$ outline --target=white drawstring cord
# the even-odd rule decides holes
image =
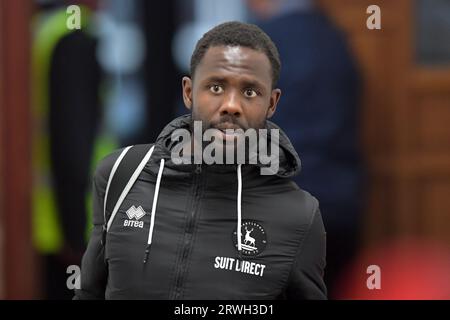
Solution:
[[[242,179],[241,168],[241,164],[239,164],[237,168],[238,187],[237,202],[237,211],[238,215],[237,224],[237,238],[238,248],[239,258],[241,258],[242,247],[241,240],[241,207],[242,187]]]
[[[106,216],[106,208],[107,200],[111,183],[113,176],[114,176],[117,169],[122,160],[132,146],[127,146],[121,153],[115,162],[113,166],[110,174],[108,179],[107,186],[105,192],[104,201],[103,212],[105,225],[105,227],[107,223]],[[154,151],[152,147],[151,152]]]
[[[150,250],[152,239],[156,209],[159,191],[162,173],[164,168],[164,159],[162,159],[160,165],[156,183],[151,215],[151,219],[147,247],[145,251],[144,265],[147,261]],[[241,220],[242,222],[241,213],[242,186],[242,181],[241,164],[239,164],[237,168],[238,185],[237,204],[237,211],[238,215],[237,224],[237,238],[239,257],[241,258],[242,247],[241,240]]]
[[[152,207],[150,226],[149,230],[147,246],[145,251],[144,264],[147,262],[148,257],[150,250],[150,249],[152,242],[152,238],[154,226],[155,217],[157,204],[158,197],[160,186],[161,179],[164,167],[165,161],[164,159],[161,159],[160,166],[157,178],[154,195]]]

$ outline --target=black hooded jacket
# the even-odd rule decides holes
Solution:
[[[111,223],[103,246],[102,237],[104,196],[110,172],[121,151],[116,151],[101,161],[94,176],[93,212],[93,229],[90,240],[82,261],[81,274],[81,289],[76,290],[75,299],[326,299],[327,295],[323,279],[325,264],[326,236],[317,200],[307,192],[300,189],[290,178],[300,170],[299,157],[285,134],[280,130],[280,165],[277,175],[261,175],[258,165],[216,165],[174,164],[171,159],[171,133],[178,128],[189,128],[191,117],[187,115],[175,119],[165,127],[156,141],[152,155],[121,205]],[[236,231],[240,220],[241,224],[240,244]],[[267,129],[279,128],[268,120]],[[152,209],[154,198],[157,202],[153,216]],[[156,182],[161,168],[159,188]],[[241,218],[237,217],[240,209]]]

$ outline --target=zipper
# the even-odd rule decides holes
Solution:
[[[173,295],[173,299],[177,300],[181,298],[185,275],[186,275],[186,266],[188,259],[189,254],[192,246],[193,232],[195,228],[195,223],[196,213],[198,205],[200,198],[200,194],[202,175],[202,168],[201,164],[197,164],[195,170],[193,185],[193,199],[185,228],[183,243],[183,247],[181,253],[181,257],[177,266],[177,270],[175,280],[175,289]]]

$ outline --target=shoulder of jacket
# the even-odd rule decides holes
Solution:
[[[129,146],[115,150],[100,160],[96,166],[94,177],[94,181],[101,189],[105,189],[110,175],[113,167],[116,162],[125,149],[130,148],[135,146]],[[139,146],[151,147],[153,144],[145,144],[140,145],[135,145],[136,147]]]
[[[111,172],[113,166],[116,161],[125,148],[121,148],[115,150],[104,157],[97,163],[94,176],[95,179],[108,179],[109,176]]]
[[[306,219],[304,222],[311,223],[315,215],[319,209],[319,203],[318,199],[305,190],[299,188],[296,196],[294,201],[296,202],[294,208],[297,208],[297,213],[301,213],[302,219]]]

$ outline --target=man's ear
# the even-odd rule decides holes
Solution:
[[[193,83],[190,77],[185,76],[182,78],[182,82],[183,100],[185,105],[187,109],[191,110],[192,106],[192,97],[193,87]]]
[[[266,118],[268,119],[272,117],[276,110],[277,105],[279,100],[281,96],[281,90],[277,88],[272,90],[270,100],[270,104],[268,109]]]

